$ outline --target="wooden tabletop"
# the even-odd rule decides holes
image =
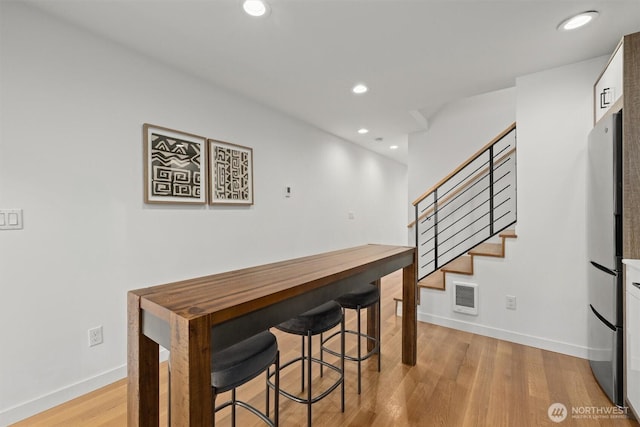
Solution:
[[[128,292],[128,426],[158,426],[159,418],[158,350],[160,345],[170,350],[171,380],[172,394],[181,398],[171,399],[172,426],[211,425],[212,411],[209,404],[212,398],[210,376],[212,351],[226,347],[352,290],[363,283],[380,283],[380,278],[399,269],[403,269],[402,361],[412,367],[416,362],[416,251],[414,247],[375,245],[364,245],[351,248],[136,290]]]
[[[140,307],[167,321],[171,313],[187,319],[193,319],[209,315],[209,322],[211,326],[304,293],[341,279],[350,277],[396,258],[412,255],[415,248],[411,247],[376,245],[365,245],[346,249],[212,275],[131,291],[141,297]]]

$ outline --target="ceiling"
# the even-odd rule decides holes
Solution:
[[[446,104],[465,97],[514,86],[515,77],[611,53],[622,36],[640,30],[640,0],[573,1],[569,0],[468,0],[270,0],[271,12],[267,17],[253,18],[243,12],[240,0],[26,0],[43,10],[124,45],[313,125],[330,133],[406,163],[408,134],[425,129],[431,117]],[[598,10],[601,16],[586,27],[570,32],[556,31],[559,21],[585,10]],[[350,90],[358,82],[365,82],[370,89],[365,95],[353,95]],[[370,129],[366,136],[356,133],[361,126]],[[396,151],[388,148],[393,144],[400,146]]]

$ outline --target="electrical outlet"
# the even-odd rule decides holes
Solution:
[[[515,310],[516,308],[516,297],[511,295],[507,295],[506,298],[506,308],[508,309]]]
[[[89,347],[92,347],[103,343],[103,331],[102,326],[98,326],[98,327],[90,329],[89,329],[88,333],[89,337]]]

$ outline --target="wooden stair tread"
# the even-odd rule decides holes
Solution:
[[[468,252],[470,255],[479,256],[497,257],[504,258],[503,246],[502,243],[482,243],[473,249]]]
[[[445,288],[445,284],[444,275],[443,271],[439,269],[429,275],[418,282],[418,287],[433,289],[444,290]]]
[[[460,274],[473,275],[473,258],[468,255],[464,255],[455,259],[442,267],[442,271],[450,273],[456,273]]]
[[[504,258],[505,254],[505,240],[508,238],[518,238],[514,229],[508,229],[503,231],[498,235],[501,239],[501,243],[494,243],[486,242],[480,244],[468,252],[468,255],[463,255],[455,259],[418,282],[418,287],[440,290],[445,290],[446,282],[445,273],[450,273],[470,275],[474,275],[474,256],[478,256],[497,257]],[[402,299],[396,299],[397,304]]]
[[[504,238],[517,238],[517,235],[514,229],[507,229],[509,230],[505,230],[499,234],[499,237]]]

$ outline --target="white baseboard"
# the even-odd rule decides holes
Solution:
[[[0,410],[0,426],[4,427],[54,407],[68,401],[127,377],[127,369],[126,365],[122,365],[81,381],[68,385],[12,407],[6,408]],[[159,354],[160,361],[166,361],[170,352],[162,348]]]
[[[588,358],[588,348],[568,343],[507,330],[440,316],[423,313],[418,313],[418,320],[422,322],[430,323],[463,331],[524,345],[564,354],[584,359]]]

